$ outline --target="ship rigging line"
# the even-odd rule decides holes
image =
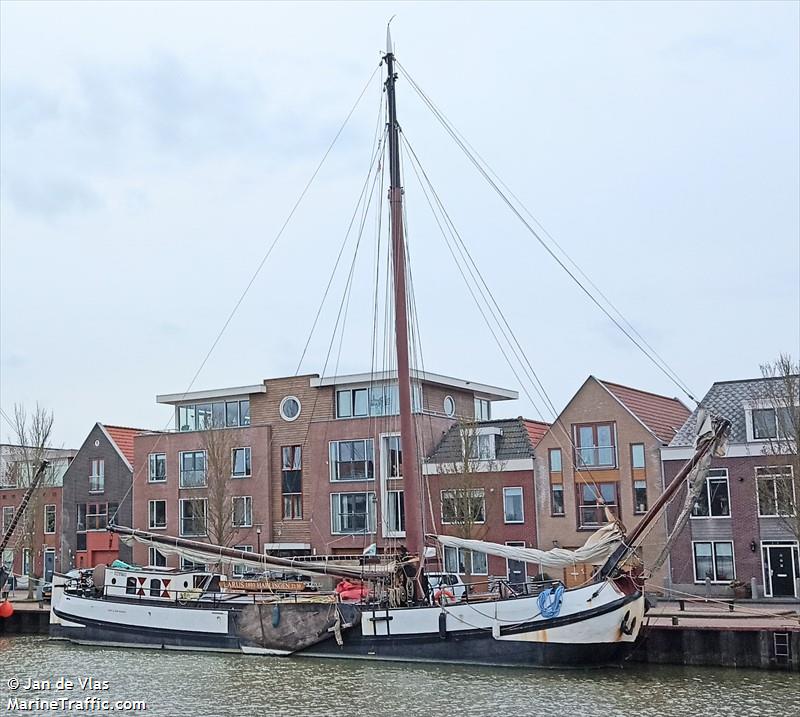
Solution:
[[[520,376],[503,343],[498,336],[486,312],[488,310],[522,370],[552,416],[553,423],[563,434],[570,448],[578,455],[578,449],[571,434],[563,424],[559,414],[493,295],[437,194],[418,158],[405,135],[401,134],[401,140],[408,148],[412,159],[411,163],[418,181],[447,247],[466,286],[506,362],[528,398],[544,420],[546,413],[538,405],[528,389],[526,383]],[[472,278],[481,297],[486,304],[485,310],[452,247],[420,176],[420,171],[425,179],[429,190],[434,197],[441,213],[465,263],[469,261],[466,268]],[[602,500],[601,493],[590,468],[584,467],[582,471],[594,489],[598,499]],[[498,314],[506,328],[501,325],[498,319]],[[476,274],[480,281],[476,281]],[[513,338],[512,342],[508,334]]]
[[[182,395],[182,399],[190,392],[199,376],[255,281],[315,180],[369,87],[382,64],[382,61],[374,69],[366,83],[345,117],[312,174],[306,183],[282,225],[270,244],[247,284],[229,314]],[[114,523],[119,510],[132,491],[137,478],[141,476],[146,467],[144,464],[132,477],[131,483],[119,503],[117,509],[113,515],[108,517],[108,523]],[[170,418],[166,423],[153,445],[152,451],[156,449],[172,423],[174,419]]]
[[[546,234],[561,251],[567,259],[587,280],[621,318],[623,324],[604,305],[543,239],[501,188],[498,183],[505,185],[484,160],[479,161],[466,142],[432,101],[413,79],[405,68],[398,62],[398,66],[411,86],[458,146],[482,176],[529,232],[587,296],[612,322],[658,369],[695,404],[701,405],[688,386],[666,362],[646,341],[609,299],[602,293],[564,249],[553,240],[551,236]],[[541,225],[509,189],[508,191],[535,223]],[[635,338],[634,333],[640,337],[641,343]],[[625,328],[623,323],[630,327],[631,331]],[[497,183],[490,175],[497,177]]]

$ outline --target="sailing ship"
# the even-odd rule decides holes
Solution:
[[[700,481],[711,455],[723,450],[728,425],[724,420],[704,421],[699,429],[696,453],[629,534],[613,519],[576,551],[521,548],[425,532],[421,498],[424,492],[413,420],[406,255],[394,54],[389,33],[385,55],[391,256],[394,326],[402,455],[417,458],[403,461],[406,516],[405,551],[389,556],[389,561],[356,565],[263,555],[119,526],[108,526],[126,542],[138,542],[198,563],[236,565],[255,570],[287,570],[304,575],[341,578],[344,588],[333,593],[309,591],[280,580],[264,580],[248,586],[212,572],[119,566],[54,578],[51,611],[51,636],[83,643],[162,648],[235,651],[260,654],[564,668],[620,664],[629,656],[641,634],[647,608],[643,579],[630,567],[641,541],[667,504],[688,481]],[[425,589],[427,560],[448,545],[553,568],[588,562],[597,568],[593,581],[570,589],[557,582],[542,586],[538,594],[470,594],[456,603],[443,590],[432,594]]]

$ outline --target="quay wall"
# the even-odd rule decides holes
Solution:
[[[728,629],[681,626],[652,626],[645,629],[643,639],[632,657],[632,661],[653,664],[660,664],[732,667],[800,672],[800,630],[744,628]]]

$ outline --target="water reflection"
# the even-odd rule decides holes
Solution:
[[[287,659],[217,654],[82,647],[35,637],[0,638],[0,713],[7,708],[9,677],[47,679],[91,677],[111,683],[108,693],[87,693],[77,690],[67,696],[79,699],[91,694],[111,699],[147,700],[147,715],[178,717],[218,717],[274,715],[305,717],[312,715],[528,715],[564,717],[627,717],[631,715],[742,717],[797,715],[800,702],[800,681],[796,674],[723,669],[634,666],[618,670],[566,672],[303,659]],[[30,698],[38,695],[17,690],[14,695]],[[65,693],[47,693],[48,698],[62,697]]]

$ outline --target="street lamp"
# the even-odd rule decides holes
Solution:
[[[262,531],[261,527],[257,527],[256,531],[257,537],[257,544],[258,548],[257,551],[260,556],[261,552],[261,535]]]

